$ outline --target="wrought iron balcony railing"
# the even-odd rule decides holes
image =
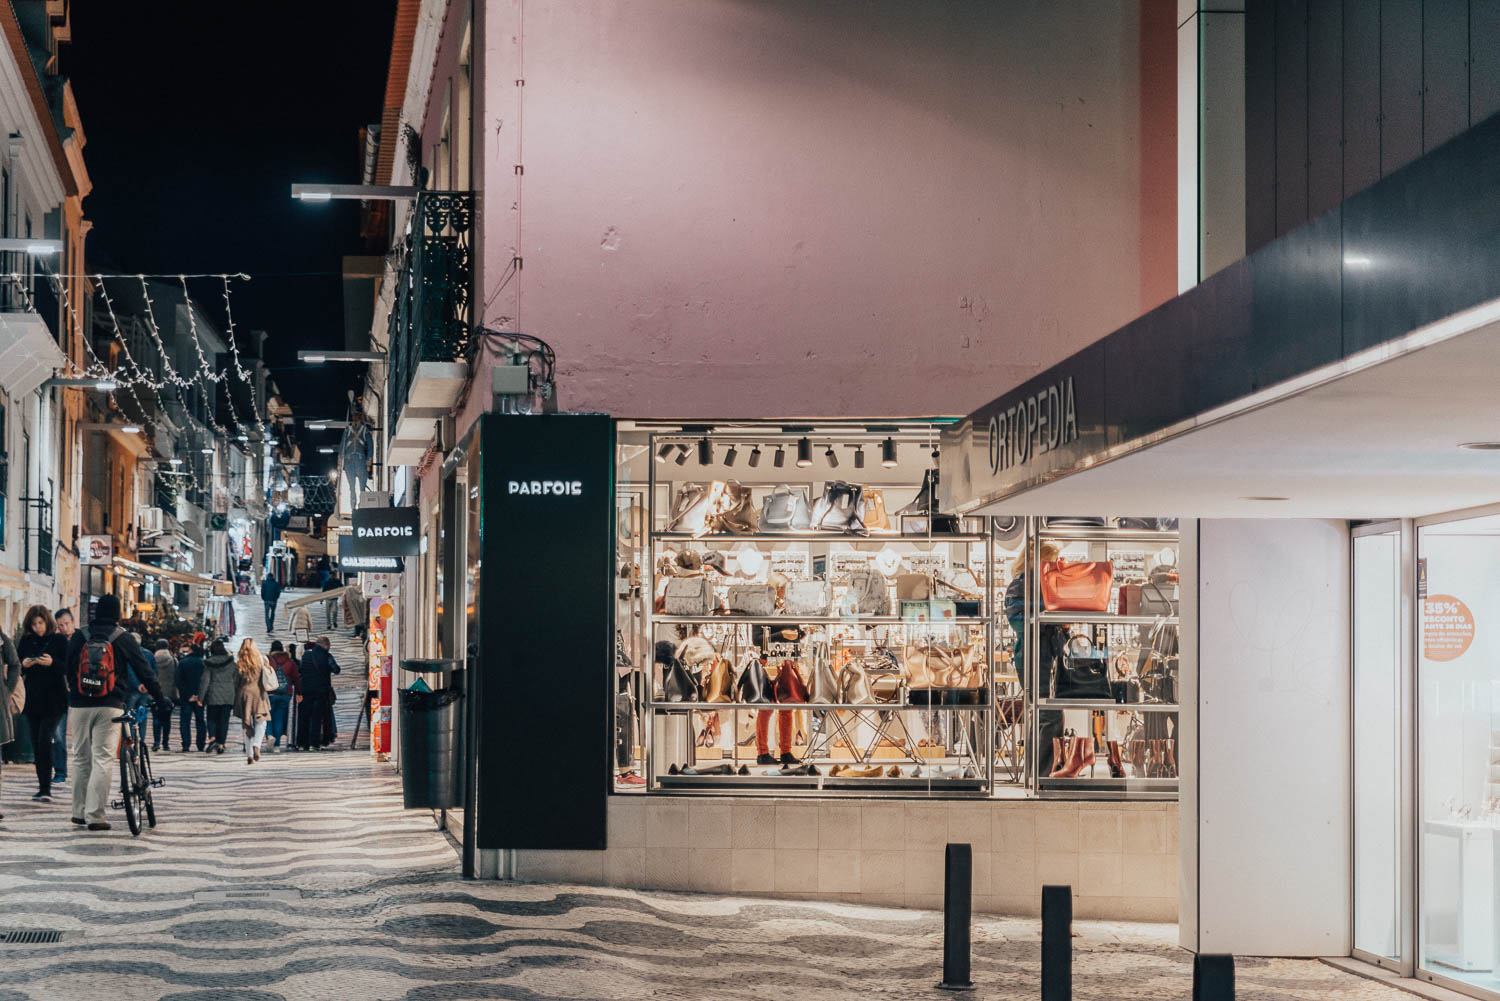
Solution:
[[[388,322],[389,356],[387,419],[395,426],[420,363],[429,361],[450,362],[462,359],[467,349],[472,320],[471,286],[472,268],[473,195],[469,192],[425,191],[418,195],[406,238],[399,249],[400,259],[395,296]]]

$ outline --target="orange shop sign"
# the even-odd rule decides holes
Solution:
[[[1453,595],[1432,595],[1424,600],[1422,629],[1423,653],[1426,660],[1441,662],[1456,660],[1468,650],[1474,639],[1475,623],[1472,613],[1466,604]]]

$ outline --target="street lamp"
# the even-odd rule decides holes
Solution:
[[[336,199],[349,199],[367,201],[389,201],[414,200],[418,194],[418,188],[410,186],[352,185],[344,184],[292,183],[291,198],[309,202],[325,202]]]
[[[141,426],[130,423],[78,422],[75,426],[81,430],[100,431],[117,431],[128,434],[140,434],[142,430]]]
[[[300,350],[298,354],[298,361],[311,363],[332,362],[378,362],[386,360],[387,355],[381,352],[368,351]]]
[[[118,388],[118,382],[110,378],[82,378],[54,377],[43,381],[39,388],[68,387],[100,390],[108,392]]]

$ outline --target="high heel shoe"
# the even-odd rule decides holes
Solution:
[[[1109,740],[1106,746],[1107,762],[1111,778],[1124,778],[1125,774],[1119,745],[1117,741]]]
[[[1161,741],[1156,739],[1147,740],[1147,753],[1145,769],[1147,778],[1159,778],[1162,769]]]
[[[1177,763],[1175,757],[1175,739],[1168,739],[1163,741],[1163,746],[1165,758],[1165,777],[1174,778],[1178,777]]]
[[[1091,738],[1074,737],[1069,743],[1067,763],[1061,768],[1053,772],[1050,777],[1059,778],[1067,778],[1078,777],[1085,767],[1089,768],[1091,777],[1097,759]]]
[[[1146,777],[1145,765],[1146,743],[1140,739],[1134,739],[1128,743],[1128,748],[1131,765],[1131,775],[1137,778]]]

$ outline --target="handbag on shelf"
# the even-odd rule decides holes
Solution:
[[[725,534],[754,534],[758,529],[758,519],[752,501],[751,490],[734,479],[715,484],[719,489],[712,499],[712,506],[705,519],[705,527],[708,533]]]
[[[872,531],[890,531],[893,527],[885,503],[882,491],[861,486],[865,504],[863,520],[866,528]]]
[[[763,499],[760,520],[760,527],[766,531],[804,531],[810,529],[811,519],[810,509],[805,492],[801,489],[793,490],[790,486],[783,484],[774,488],[772,492]]]
[[[733,684],[733,675],[727,660],[721,656],[715,658],[710,666],[704,673],[704,703],[729,703],[734,701]]]
[[[1109,605],[1113,580],[1113,564],[1107,561],[1070,563],[1062,560],[1045,562],[1042,567],[1041,590],[1044,608],[1049,611],[1076,611],[1105,612]]]
[[[1114,700],[1114,694],[1109,683],[1107,654],[1103,651],[1096,650],[1092,642],[1085,636],[1072,636],[1064,646],[1060,669],[1054,677],[1053,697],[1061,699],[1081,699]]]
[[[785,589],[784,608],[788,616],[808,616],[819,617],[829,615],[832,603],[832,588],[828,582],[821,580],[800,580],[789,582]]]
[[[674,657],[670,665],[666,668],[663,683],[663,691],[667,702],[700,702],[700,693],[697,683],[682,662]]]
[[[668,580],[664,596],[664,613],[668,615],[681,616],[707,616],[713,613],[714,594],[711,582],[705,577],[677,577]]]
[[[929,575],[917,573],[907,573],[898,575],[895,580],[896,599],[901,602],[912,601],[924,601],[932,597],[934,589],[932,579]]]
[[[839,700],[842,704],[855,705],[869,704],[876,701],[869,677],[859,659],[852,656],[846,656],[838,674],[840,695]]]
[[[890,590],[886,577],[874,568],[861,568],[851,571],[849,587],[845,596],[845,613],[853,615],[890,615]]]
[[[768,584],[733,584],[728,587],[728,604],[730,615],[767,616],[774,614],[776,602],[776,588]]]
[[[773,686],[774,701],[779,704],[805,704],[810,700],[807,686],[799,672],[795,661],[787,659],[782,662]]]
[[[686,483],[672,501],[672,519],[667,524],[667,532],[684,532],[696,536],[705,534],[708,530],[708,516],[712,512],[714,501],[723,490],[723,484],[716,480],[711,483]]]
[[[814,505],[812,515],[812,526],[819,531],[868,535],[868,530],[864,521],[864,510],[863,487],[843,481],[826,481],[822,495]]]
[[[774,702],[771,683],[768,674],[760,657],[755,651],[747,651],[743,657],[734,688],[739,702],[751,704],[761,704]]]
[[[820,643],[812,645],[811,667],[809,688],[809,702],[823,704],[837,703],[841,701],[841,687],[832,669],[830,658],[826,645]]]

